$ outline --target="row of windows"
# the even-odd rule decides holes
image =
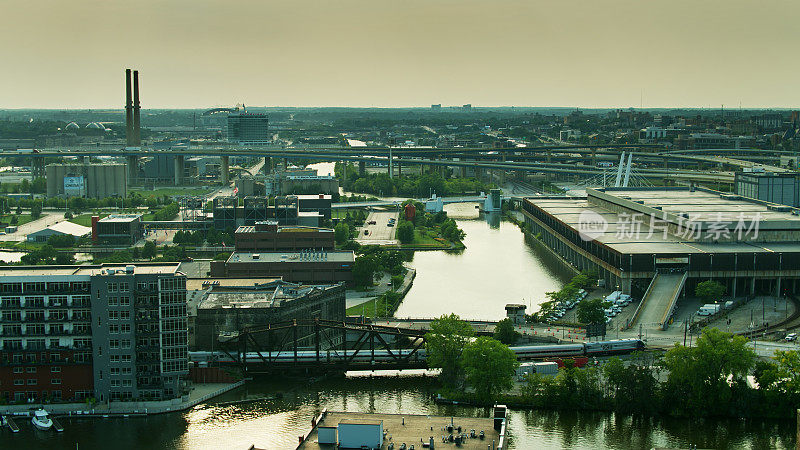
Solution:
[[[131,387],[132,385],[132,380],[128,379],[118,380],[120,379],[114,379],[110,380],[110,386],[113,387]]]
[[[15,386],[32,385],[37,385],[39,380],[32,378],[27,380],[27,384],[24,379],[14,379],[13,383]],[[58,378],[53,378],[50,380],[50,384],[55,385],[59,385],[62,383],[62,379]]]
[[[175,291],[173,292],[163,292],[160,294],[161,300],[161,305],[168,304],[185,304],[186,300],[186,291]]]
[[[108,316],[109,320],[130,320],[131,315],[130,311],[124,311],[112,310],[108,311]]]
[[[183,359],[187,357],[187,351],[186,346],[182,348],[166,348],[161,350],[163,360],[168,360]]]
[[[32,282],[0,283],[0,293],[34,293],[57,292],[88,292],[90,285],[89,281],[57,282],[52,282],[36,281]]]
[[[164,306],[161,307],[161,317],[165,319],[170,318],[182,318],[186,317],[187,313],[187,309],[185,303],[179,304]]]
[[[162,370],[164,373],[173,372],[184,372],[188,370],[187,360],[183,359],[185,360],[167,361],[162,363]]]
[[[131,301],[130,297],[126,296],[122,297],[115,297],[111,296],[109,297],[108,298],[108,305],[111,306],[130,306],[131,302]]]
[[[129,333],[131,332],[131,325],[129,324],[109,324],[109,332],[110,334]]]
[[[112,376],[123,375],[128,375],[132,374],[132,368],[130,367],[113,367],[109,369]]]
[[[156,281],[141,281],[137,282],[137,290],[142,291],[154,291],[158,289],[158,285]]]
[[[186,281],[185,277],[170,277],[166,278],[160,278],[160,288],[162,291],[167,290],[185,290],[186,286]]]
[[[131,348],[131,340],[129,339],[121,339],[123,340],[115,339],[110,339],[109,342],[109,347],[112,349],[127,349]]]
[[[109,358],[111,363],[128,363],[132,361],[132,359],[131,355],[126,355],[122,354],[124,355],[110,355]]]
[[[130,292],[130,284],[127,282],[108,282],[107,285],[107,292]]]

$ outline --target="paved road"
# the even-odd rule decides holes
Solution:
[[[666,274],[660,273],[657,276],[648,294],[643,300],[645,302],[640,313],[636,324],[641,324],[646,328],[658,328],[659,324],[663,323],[665,316],[680,290],[679,288],[683,277],[683,273],[677,274]]]
[[[17,231],[13,233],[2,235],[0,235],[0,241],[16,241],[20,242],[26,240],[28,234],[44,229],[49,226],[59,222],[66,221],[64,218],[64,211],[59,212],[43,212],[41,217],[38,219],[19,226]]]
[[[368,216],[363,227],[359,228],[357,242],[361,244],[384,245],[388,245],[397,244],[396,236],[396,221],[392,227],[388,226],[390,218],[398,219],[399,213],[395,211],[388,212],[384,211],[372,211]],[[369,223],[376,222],[373,224]]]
[[[763,341],[757,340],[759,341],[751,341],[746,344],[754,349],[759,357],[773,357],[775,352],[779,350],[786,351],[793,351],[800,350],[800,345],[797,341],[791,342],[777,342]]]

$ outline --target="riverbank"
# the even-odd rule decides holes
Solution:
[[[407,268],[402,284],[395,290],[386,291],[382,294],[365,300],[359,303],[348,307],[346,311],[346,315],[362,315],[366,317],[391,317],[397,309],[411,288],[417,272],[414,268]],[[384,314],[379,315],[380,311]],[[386,298],[388,296],[393,298]]]
[[[0,405],[0,415],[27,416],[35,409],[44,408],[53,416],[80,417],[125,417],[167,413],[186,410],[206,401],[241,387],[245,385],[245,379],[232,383],[210,383],[194,384],[190,393],[180,398],[161,401],[117,402],[99,403],[92,406],[86,403],[63,403],[43,404],[39,403],[19,405]]]

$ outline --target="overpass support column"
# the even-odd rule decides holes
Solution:
[[[183,155],[176,155],[174,162],[174,182],[176,186],[180,186],[183,182],[184,170],[185,170],[184,157]]]
[[[128,172],[128,176],[129,184],[134,183],[138,177],[138,157],[134,155],[129,155],[127,158]]]
[[[466,168],[465,166],[461,166],[460,169],[460,174],[461,178],[466,178]]]
[[[33,157],[31,166],[32,170],[32,174],[33,178],[44,177],[44,159],[40,158]]]
[[[366,172],[366,165],[365,161],[359,161],[358,164],[358,168],[359,176],[365,176]]]
[[[397,175],[400,176],[402,175],[402,166],[400,162],[396,163],[397,169]]]
[[[223,185],[227,185],[229,182],[229,156],[225,155],[226,156],[221,156],[220,179]]]
[[[272,162],[271,157],[267,156],[265,157],[264,158],[264,162],[262,170],[265,175],[269,175],[271,172],[271,168]]]
[[[390,178],[393,178],[394,172],[393,163],[393,159],[392,150],[390,146],[388,156],[388,173]]]

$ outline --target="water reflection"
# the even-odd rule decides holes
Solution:
[[[431,377],[409,376],[385,377],[378,379],[359,377],[333,377],[310,385],[303,380],[290,380],[279,378],[258,378],[244,388],[227,394],[214,401],[221,403],[270,395],[272,399],[237,404],[203,405],[185,412],[140,418],[118,419],[83,419],[63,420],[66,430],[62,433],[36,431],[25,423],[20,433],[13,435],[6,430],[0,431],[0,448],[29,449],[62,448],[101,449],[112,447],[116,450],[149,448],[182,449],[212,448],[227,449],[247,448],[253,444],[261,448],[280,449],[296,447],[297,437],[308,432],[311,418],[325,407],[330,410],[387,413],[424,414],[444,416],[490,417],[491,410],[484,408],[436,404],[430,399],[437,386]],[[701,448],[792,448],[794,444],[794,423],[790,421],[755,421],[747,420],[652,418],[600,412],[512,410],[508,430],[511,448],[520,449],[618,449],[668,447],[686,447],[692,443]]]
[[[571,272],[563,267],[547,250],[539,246],[526,244],[524,234],[512,223],[500,221],[497,228],[491,228],[484,220],[457,220],[457,225],[466,232],[465,244],[466,248],[462,253],[435,251],[417,251],[410,265],[418,271],[413,285],[396,313],[398,317],[426,318],[454,312],[465,318],[480,320],[498,320],[505,316],[504,306],[508,303],[526,303],[535,311],[540,303],[545,301],[545,292],[557,290],[570,278]]]
[[[496,211],[494,212],[483,212],[484,219],[491,229],[499,229],[502,217],[502,213]]]

